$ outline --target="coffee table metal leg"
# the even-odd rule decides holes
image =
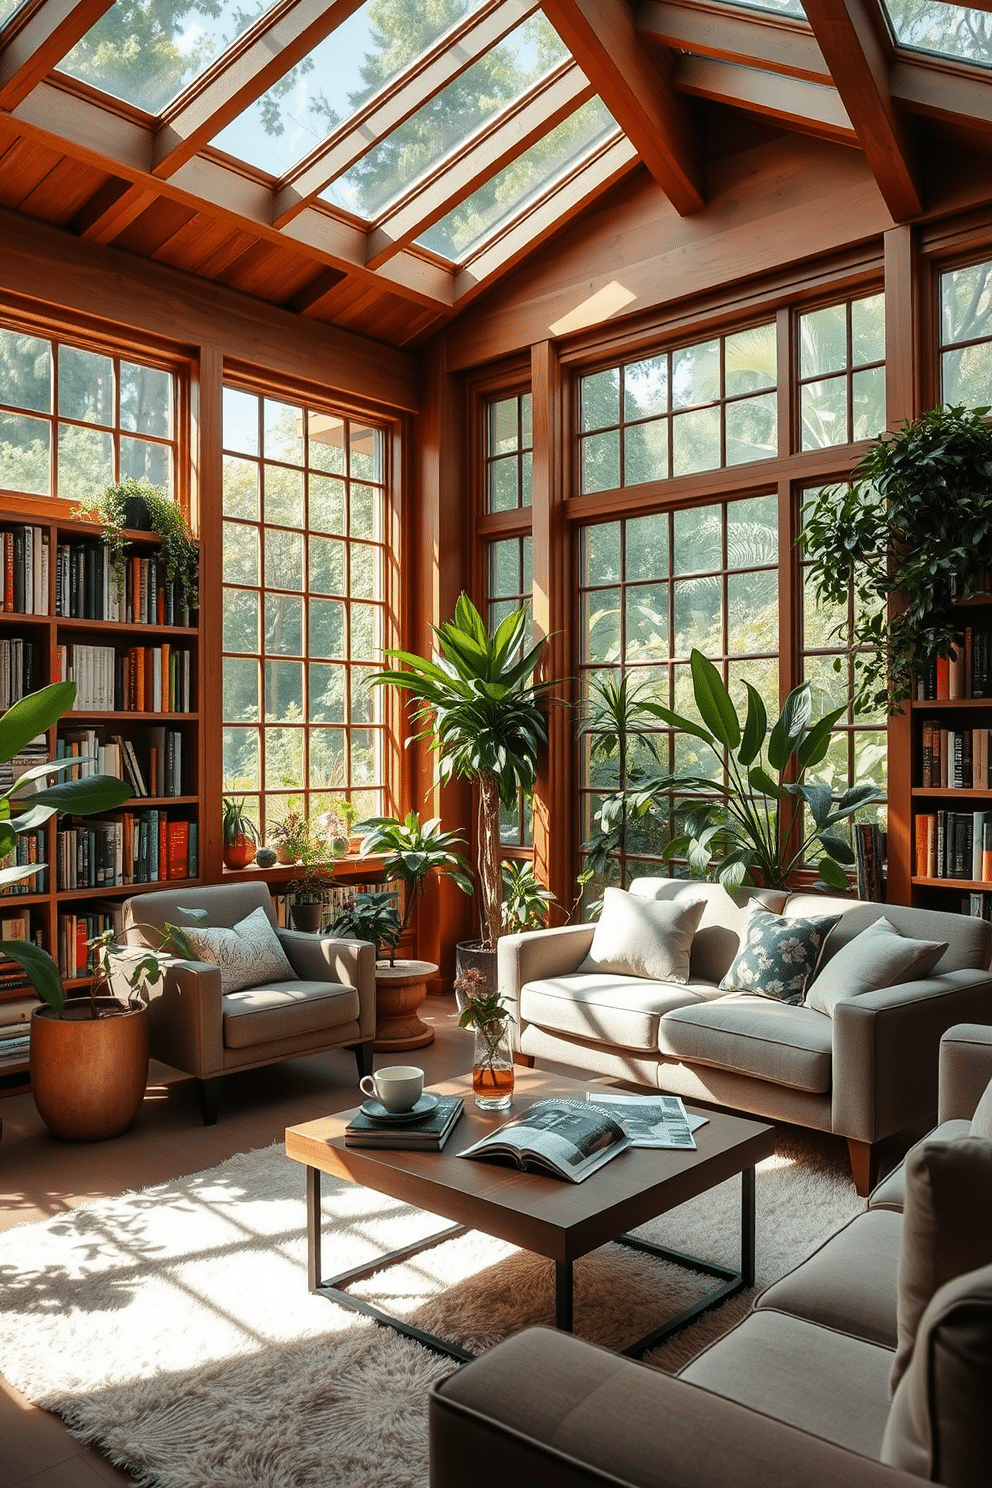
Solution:
[[[563,1262],[555,1261],[555,1327],[559,1330],[569,1332],[573,1331],[573,1267],[570,1261]]]

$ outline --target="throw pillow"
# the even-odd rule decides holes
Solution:
[[[815,971],[826,935],[841,916],[837,915],[789,919],[757,905],[750,912],[744,944],[720,984],[720,991],[736,991],[767,996],[791,1004],[801,1004],[807,983]]]
[[[292,980],[295,975],[264,908],[260,906],[231,929],[220,927],[183,927],[183,932],[200,960],[218,965],[221,971],[222,994],[226,994],[269,981]]]
[[[979,1101],[972,1118],[971,1129],[971,1134],[992,1140],[992,1081],[990,1081]]]
[[[830,1016],[839,1001],[926,975],[933,969],[947,949],[947,943],[911,939],[902,935],[885,917],[881,917],[836,952],[811,981],[806,999],[807,1006]]]
[[[579,972],[605,972],[643,977],[654,980],[683,984],[689,979],[689,959],[692,940],[704,909],[704,901],[693,898],[664,901],[642,898],[617,888],[607,888],[604,893],[604,905],[588,955],[578,968]]]
[[[982,1266],[992,1264],[992,1140],[971,1136],[948,1140],[932,1139],[913,1148],[906,1160],[906,1190],[898,1280],[897,1320],[898,1346],[891,1374],[893,1392],[909,1364],[922,1314],[936,1292],[946,1282]]]

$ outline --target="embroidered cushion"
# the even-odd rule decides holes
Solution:
[[[947,943],[911,939],[900,934],[885,917],[881,917],[836,952],[810,983],[806,999],[807,1005],[830,1016],[839,1001],[926,975],[933,969],[947,949]]]
[[[704,909],[703,900],[690,897],[666,901],[643,898],[617,888],[607,888],[604,893],[604,905],[588,955],[578,969],[579,973],[600,972],[644,977],[653,980],[685,984],[689,977],[689,959],[692,940]]]
[[[231,929],[220,927],[183,927],[183,932],[200,960],[218,965],[221,971],[222,992],[226,994],[259,985],[264,982],[294,979],[295,975],[264,908],[260,906]]]
[[[792,919],[773,913],[757,904],[750,912],[744,944],[720,984],[720,991],[736,991],[768,996],[790,1004],[801,1004],[809,980],[815,971],[826,935],[841,916],[837,915]]]

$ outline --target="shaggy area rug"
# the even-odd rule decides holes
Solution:
[[[83,1207],[67,1215],[0,1234],[0,1372],[29,1399],[63,1417],[72,1431],[150,1488],[422,1488],[427,1484],[426,1393],[430,1382],[454,1368],[452,1362],[307,1291],[303,1170],[285,1158],[281,1144],[232,1159],[211,1170]],[[552,1264],[479,1234],[468,1234],[370,1278],[361,1288],[383,1308],[477,1351],[526,1326],[553,1320]],[[757,1175],[757,1262],[759,1287],[780,1276],[860,1208],[841,1144],[809,1134],[787,1134]],[[621,1246],[608,1245],[575,1266],[575,1332],[618,1349],[677,1311],[710,1282]],[[436,1218],[355,1186],[324,1178],[324,1274],[345,1269],[442,1227]],[[727,1264],[737,1263],[740,1181],[735,1179],[643,1228],[656,1242]],[[718,1309],[648,1356],[650,1365],[674,1371],[745,1313],[753,1292]]]

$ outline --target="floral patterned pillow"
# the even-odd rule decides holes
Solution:
[[[757,905],[750,912],[745,942],[720,984],[721,991],[737,991],[766,996],[797,1005],[802,1003],[806,986],[816,968],[826,935],[839,919],[839,915],[804,918],[786,918]]]

